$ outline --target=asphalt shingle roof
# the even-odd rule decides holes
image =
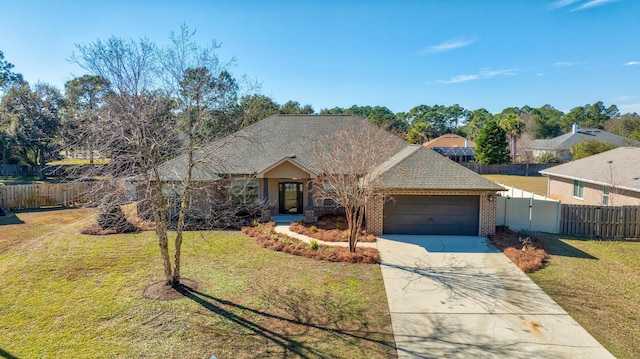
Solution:
[[[548,168],[539,172],[544,175],[580,180],[587,182],[605,185],[613,185],[619,188],[640,192],[640,148],[636,147],[620,147],[615,149],[560,165]]]
[[[423,144],[424,146],[429,148],[440,147],[457,147],[464,148],[466,144],[467,146],[473,148],[477,147],[476,146],[475,142],[467,139],[463,137],[456,134],[446,134],[441,136]]]
[[[286,157],[291,157],[295,162],[312,171],[318,171],[314,159],[310,152],[314,146],[325,145],[329,148],[333,145],[327,141],[347,126],[357,126],[362,124],[363,120],[353,115],[274,115],[248,127],[232,135],[216,141],[206,146],[196,154],[200,157],[207,157],[208,169],[200,171],[204,174],[253,174],[261,172],[270,166]],[[184,171],[186,156],[179,156],[162,165],[163,173],[179,173]],[[389,133],[390,141],[399,149],[406,146],[405,142]],[[372,124],[368,124],[374,130],[380,130]]]
[[[599,129],[590,129],[580,129],[575,133],[571,132],[551,139],[540,139],[532,141],[530,148],[540,150],[569,150],[573,145],[577,144],[583,140],[591,139],[613,144],[617,146],[629,145],[635,142],[630,139]]]
[[[413,189],[446,190],[460,189],[471,190],[504,190],[504,188],[470,170],[431,150],[419,145],[410,145],[411,151],[404,151],[397,156],[391,158],[379,167],[383,167],[377,174],[376,186],[381,189]]]
[[[203,181],[214,180],[225,174],[240,175],[253,175],[261,172],[286,157],[315,174],[320,173],[310,150],[319,143],[330,148],[336,145],[327,140],[347,126],[361,126],[364,120],[352,115],[274,115],[242,130],[235,134],[213,142],[196,153],[197,158],[208,158],[195,166],[194,179]],[[381,158],[382,163],[374,172],[381,176],[382,188],[491,190],[503,190],[501,187],[470,170],[420,145],[410,145],[389,133],[390,146],[397,147],[397,152],[387,159]],[[169,181],[180,181],[186,169],[186,158],[183,154],[161,165],[162,178]],[[370,124],[372,130],[383,131],[374,125]]]

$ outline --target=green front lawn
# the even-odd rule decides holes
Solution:
[[[640,242],[596,241],[573,239],[545,233],[535,233],[535,237],[542,238],[548,245],[551,257],[547,266],[541,270],[529,275],[533,280],[591,334],[613,354],[618,358],[640,358]]]
[[[163,278],[156,239],[153,232],[98,237],[79,234],[80,228],[92,222],[96,212],[90,208],[54,211],[18,213],[17,219],[0,226],[0,356],[51,358],[72,357],[108,358],[119,357],[154,358],[251,358],[259,357],[352,358],[388,358],[396,355],[385,293],[379,266],[321,262],[263,249],[241,233],[234,231],[188,232],[183,247],[183,276],[198,281],[198,290],[192,297],[171,301],[155,301],[144,299],[141,294],[146,287]]]
[[[55,178],[50,177],[43,181],[36,176],[0,176],[0,185],[15,185],[28,184],[51,183],[56,183],[60,181]]]
[[[539,176],[525,176],[503,175],[481,175],[484,177],[492,181],[527,191],[543,196],[546,196],[547,192],[547,177]]]

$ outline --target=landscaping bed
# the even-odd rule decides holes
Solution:
[[[380,263],[380,259],[378,250],[373,248],[357,248],[355,253],[351,253],[348,248],[344,247],[319,245],[316,241],[308,244],[285,235],[274,232],[275,222],[270,222],[254,227],[243,227],[242,232],[251,237],[261,246],[268,249],[319,260],[324,260],[332,262],[344,262],[374,264]]]
[[[348,242],[348,225],[344,216],[322,216],[316,223],[294,222],[291,223],[290,228],[293,232],[324,241],[331,242]],[[363,228],[360,232],[358,239],[359,242],[376,242],[376,237],[365,232],[367,231]]]
[[[542,268],[549,257],[549,255],[545,247],[545,243],[537,238],[527,235],[522,235],[510,230],[503,226],[497,226],[495,234],[489,236],[490,241],[499,249],[515,264],[525,273],[532,273]]]

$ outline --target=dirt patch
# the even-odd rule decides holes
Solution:
[[[376,264],[380,263],[380,258],[378,250],[373,248],[356,248],[356,253],[351,253],[348,248],[343,247],[308,244],[285,235],[274,232],[275,225],[274,221],[269,223],[261,224],[256,227],[243,227],[242,232],[251,237],[260,245],[265,248],[314,259],[335,262],[346,262],[355,263]]]
[[[180,280],[180,285],[176,286],[175,287],[167,284],[164,280],[153,284],[144,289],[142,297],[153,300],[166,301],[180,299],[190,292],[199,289],[196,281],[184,278]]]
[[[290,228],[293,232],[324,241],[331,242],[348,242],[348,227],[346,217],[342,216],[323,216],[315,223],[306,223],[292,222]],[[362,228],[358,237],[358,242],[376,242],[376,237],[366,233],[366,229]]]
[[[501,226],[496,228],[496,233],[489,236],[490,241],[498,248],[515,264],[525,273],[532,273],[542,268],[549,256],[544,242],[536,238],[529,235],[524,236],[512,231],[505,227]]]

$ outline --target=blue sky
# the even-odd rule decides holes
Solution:
[[[540,106],[549,104],[563,111],[597,101],[617,105],[623,113],[640,111],[640,0],[585,0],[531,1],[519,0],[377,1],[128,1],[0,0],[0,50],[28,82],[44,81],[62,88],[65,81],[86,72],[67,62],[77,43],[87,43],[113,35],[130,38],[146,37],[160,44],[166,43],[170,32],[178,30],[181,22],[197,30],[197,38],[203,45],[214,39],[223,45],[219,52],[222,59],[237,58],[237,66],[231,71],[238,75],[245,74],[262,83],[261,92],[281,103],[292,100],[311,105],[318,111],[322,108],[357,105],[385,105],[394,112],[407,111],[417,105],[460,105],[471,110],[483,107],[494,113],[511,106]]]

